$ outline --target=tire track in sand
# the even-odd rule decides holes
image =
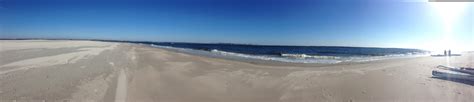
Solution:
[[[122,69],[119,74],[117,84],[115,99],[115,102],[126,102],[127,94],[127,77],[125,71],[125,69]]]

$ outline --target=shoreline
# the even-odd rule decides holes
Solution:
[[[306,101],[467,101],[474,100],[474,84],[443,79],[433,78],[431,72],[437,65],[446,64],[446,57],[425,57],[383,60],[357,63],[319,64],[254,63],[175,52],[160,48],[137,44],[87,41],[1,41],[0,56],[10,58],[0,60],[0,72],[14,70],[0,75],[0,100],[44,100],[101,101],[170,101],[187,102],[191,101],[208,102],[236,101],[257,102],[273,102],[278,101],[283,102]],[[474,53],[467,53],[460,56],[448,58],[452,66],[474,67]]]
[[[179,51],[175,49],[164,48],[154,47],[149,45],[135,44],[131,44],[133,45],[137,45],[141,47],[148,48],[154,48],[156,49],[168,51],[174,53],[185,54],[189,56],[200,57],[206,59],[222,60],[225,62],[233,62],[242,63],[259,66],[274,67],[289,67],[297,69],[306,70],[323,70],[327,69],[334,70],[344,70],[336,67],[342,66],[363,65],[368,65],[376,63],[387,63],[400,62],[410,60],[426,59],[430,59],[433,57],[431,56],[410,57],[404,58],[397,58],[385,59],[369,61],[357,62],[351,62],[331,63],[332,64],[324,63],[295,63],[289,62],[273,61],[269,60],[249,59],[234,59],[230,58],[222,57],[222,55],[210,56],[201,54],[197,54],[181,51]],[[463,54],[468,54],[472,56],[474,55],[474,53],[465,53]],[[434,57],[437,58],[447,58],[445,57]],[[450,56],[454,58],[460,56]],[[434,64],[433,67],[434,69]]]
[[[428,55],[422,56],[416,55],[408,56],[398,57],[388,58],[390,57],[378,59],[374,59],[367,61],[354,61],[356,62],[348,61],[343,61],[335,63],[312,62],[305,63],[299,62],[290,62],[274,60],[266,60],[253,58],[249,58],[241,57],[233,55],[224,55],[216,53],[210,51],[191,49],[185,48],[181,48],[166,46],[155,46],[147,44],[136,44],[138,45],[146,47],[156,48],[174,52],[179,53],[183,53],[198,56],[213,58],[223,59],[235,61],[243,62],[262,65],[268,65],[289,66],[304,66],[311,67],[328,66],[338,64],[351,64],[366,63],[376,61],[392,60],[407,59],[423,57],[429,57]],[[262,55],[253,55],[245,54],[243,55],[254,56],[264,56]],[[387,57],[385,56],[373,56],[376,57]],[[136,43],[131,43],[134,44]],[[241,53],[236,53],[239,54]],[[280,57],[283,58],[285,57]]]

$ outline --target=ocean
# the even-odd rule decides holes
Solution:
[[[213,44],[203,43],[182,43],[160,42],[134,42],[137,43],[144,44],[156,47],[175,50],[182,52],[194,54],[205,55],[217,57],[221,57],[235,59],[249,59],[258,60],[273,61],[295,63],[320,63],[331,64],[345,62],[362,62],[378,60],[398,58],[416,57],[429,55],[428,51],[416,49],[390,48],[357,47],[350,47],[328,46],[288,46],[266,45],[255,45],[235,44],[217,43]]]

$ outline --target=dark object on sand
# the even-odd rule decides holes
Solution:
[[[432,73],[433,76],[446,79],[458,79],[465,80],[474,81],[474,75],[467,74],[463,73],[455,72],[456,71],[442,70],[433,70]]]
[[[438,66],[437,67],[437,68],[447,70],[453,71],[457,72],[464,73],[472,75],[474,75],[474,68],[460,67],[456,67],[446,66],[440,65]]]
[[[458,67],[453,67],[440,65],[435,68],[437,68],[440,70],[433,70],[432,73],[433,76],[438,77],[449,79],[460,79],[474,81],[474,68]]]

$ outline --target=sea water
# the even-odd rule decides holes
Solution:
[[[181,43],[159,42],[139,42],[142,44],[147,44],[152,46],[161,48],[177,50],[183,52],[195,54],[211,56],[218,57],[224,57],[238,59],[249,59],[258,60],[273,61],[295,63],[320,63],[331,64],[345,62],[363,62],[379,60],[398,58],[416,57],[429,55],[429,52],[427,51],[416,49],[390,48],[355,47],[324,46],[287,46],[265,45],[255,45],[233,44],[218,44],[196,43]]]

